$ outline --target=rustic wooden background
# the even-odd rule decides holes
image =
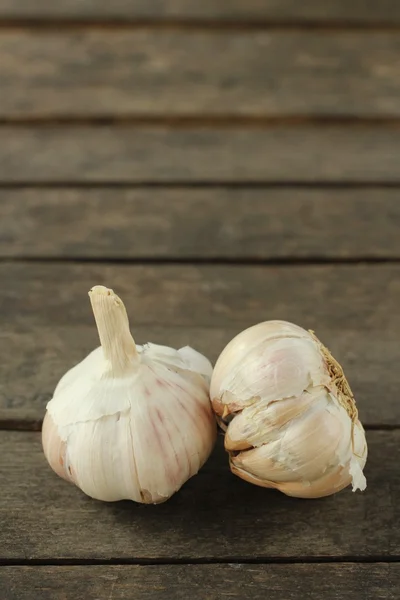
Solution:
[[[314,0],[304,3],[291,0],[0,0],[0,600],[155,600],[163,598],[282,600],[398,600],[400,596],[400,261],[400,3],[395,0]],[[103,504],[90,499],[52,474],[42,455],[39,430],[46,404],[60,376],[99,342],[87,297],[88,288],[99,283],[113,287],[125,300],[136,340],[179,345],[191,344],[214,360],[235,332],[263,319],[282,318],[314,329],[344,365],[356,396],[369,441],[368,488],[364,494],[347,491],[323,500],[299,501],[248,484],[230,475],[221,442],[203,470],[166,504],[152,508],[131,503]]]

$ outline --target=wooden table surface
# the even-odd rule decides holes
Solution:
[[[156,600],[160,599],[315,600],[400,600],[400,5],[396,0],[314,0],[304,3],[294,0],[0,0],[0,600]],[[247,484],[230,474],[221,439],[206,466],[167,503],[154,507],[125,502],[109,504],[92,500],[51,473],[42,453],[40,429],[45,407],[60,376],[99,343],[86,292],[96,283],[113,287],[125,300],[136,340],[194,346],[214,360],[233,335],[257,321],[280,318],[314,329],[342,363],[354,389],[369,445],[366,492],[353,494],[349,489],[323,500],[301,501]]]

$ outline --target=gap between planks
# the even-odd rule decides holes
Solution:
[[[3,126],[21,127],[34,126],[46,128],[57,127],[61,128],[76,127],[97,127],[101,128],[133,126],[137,128],[159,127],[169,127],[180,130],[196,128],[203,129],[232,129],[245,127],[247,129],[270,129],[276,127],[288,126],[296,128],[315,126],[330,128],[348,126],[355,128],[374,126],[393,128],[400,128],[400,117],[396,116],[352,115],[308,115],[284,114],[276,116],[227,114],[223,115],[215,115],[206,113],[192,116],[167,114],[149,115],[145,114],[125,115],[119,115],[107,114],[93,117],[87,116],[72,115],[54,116],[50,114],[46,116],[18,116],[0,117],[0,134]]]
[[[92,257],[84,256],[80,257],[58,256],[0,256],[0,263],[19,263],[52,264],[56,263],[66,264],[96,264],[105,265],[109,264],[126,265],[147,265],[151,266],[166,265],[170,266],[179,265],[220,266],[226,265],[239,267],[244,266],[292,267],[346,265],[355,266],[389,264],[400,264],[400,258],[388,257],[369,257],[361,256],[341,257],[329,257],[329,258],[314,256],[302,258],[294,256],[270,259],[255,257],[246,258],[236,257],[217,257],[213,258],[191,257],[142,257],[138,258],[116,257]]]
[[[364,182],[356,181],[334,181],[330,182],[322,181],[269,181],[240,181],[236,182],[228,181],[206,181],[202,180],[184,181],[179,180],[162,182],[158,181],[86,181],[80,180],[72,181],[35,181],[25,180],[23,181],[14,181],[0,182],[0,190],[23,190],[28,189],[43,190],[59,190],[75,188],[84,190],[91,189],[101,189],[106,188],[126,190],[133,189],[159,189],[178,190],[207,189],[219,189],[238,190],[254,189],[258,190],[281,189],[324,190],[332,189],[337,190],[363,190],[400,189],[400,181],[368,181]]]
[[[42,420],[37,418],[29,419],[0,418],[0,431],[14,431],[23,433],[26,432],[40,432],[42,428]],[[364,429],[367,431],[396,431],[400,429],[400,424],[371,424],[364,425]],[[222,435],[222,431],[218,433]],[[10,410],[7,411],[9,414]]]
[[[378,20],[371,22],[355,22],[350,20],[340,19],[327,21],[323,20],[302,20],[296,21],[292,20],[246,19],[239,18],[225,21],[209,19],[182,19],[176,18],[154,19],[137,19],[125,17],[115,18],[96,18],[80,19],[67,17],[62,19],[58,18],[19,18],[13,17],[7,18],[3,16],[0,20],[0,30],[18,30],[22,29],[41,30],[56,29],[57,31],[64,30],[84,29],[137,30],[141,29],[205,31],[209,30],[218,31],[310,31],[356,31],[366,31],[387,32],[400,31],[400,23]]]
[[[21,559],[0,559],[0,566],[82,566],[109,565],[122,566],[126,565],[149,566],[176,565],[185,565],[189,566],[200,565],[234,564],[259,565],[288,564],[336,564],[340,563],[353,564],[365,564],[400,563],[400,555],[392,556],[379,556],[359,557],[355,555],[353,556],[328,557],[328,556],[286,558],[280,557],[274,557],[266,559],[254,557],[250,558],[233,556],[231,557],[214,559],[204,558],[193,559],[184,557],[180,558],[140,559]]]
[[[25,18],[11,17],[7,18],[3,14],[0,18],[0,29],[52,29],[63,30],[95,28],[102,29],[144,29],[193,30],[241,31],[252,30],[262,31],[267,30],[326,31],[395,31],[400,30],[400,23],[381,19],[368,22],[358,22],[344,19],[316,20],[307,19],[297,20],[291,19],[243,18],[239,17],[225,20],[221,20],[202,18],[191,19],[175,18],[130,18],[126,16],[97,18],[75,18],[71,17],[59,18],[51,17],[47,18],[39,17]]]
[[[244,190],[248,189],[263,190],[281,189],[322,190],[361,190],[378,191],[382,189],[400,189],[400,182],[392,181],[359,182],[355,181],[334,181],[330,182],[322,181],[247,181],[238,182],[226,181],[182,181],[178,180],[162,182],[158,181],[134,181],[130,182],[124,181],[84,181],[80,180],[74,181],[25,181],[14,181],[0,182],[0,190],[27,190],[31,189],[40,190],[61,190],[75,188],[80,190],[101,189],[105,188],[126,190],[133,189],[163,189],[181,191],[197,189],[211,189]]]

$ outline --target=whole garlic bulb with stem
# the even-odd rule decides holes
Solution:
[[[210,391],[213,407],[225,432],[225,447],[230,455],[230,465],[233,473],[254,484],[277,489],[290,496],[313,498],[331,495],[352,483],[353,491],[367,487],[363,471],[367,456],[367,446],[363,428],[359,420],[353,395],[340,365],[312,332],[286,321],[268,321],[249,328],[235,337],[222,352],[214,368]]]
[[[95,286],[89,294],[100,338],[101,345],[62,377],[47,408],[42,435],[44,453],[50,465],[58,475],[75,484],[90,497],[106,501],[126,499],[147,503],[157,503],[165,501],[199,470],[211,453],[216,437],[216,423],[209,398],[209,384],[212,372],[211,364],[205,357],[188,346],[179,350],[149,343],[138,347],[132,337],[124,304],[113,291],[102,286]]]

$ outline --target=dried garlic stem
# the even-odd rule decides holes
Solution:
[[[122,301],[112,290],[102,286],[95,286],[90,290],[89,295],[98,331],[101,344],[105,357],[110,363],[113,374],[120,374],[130,371],[138,364],[140,360],[134,340],[130,332],[128,318],[125,307]]]

